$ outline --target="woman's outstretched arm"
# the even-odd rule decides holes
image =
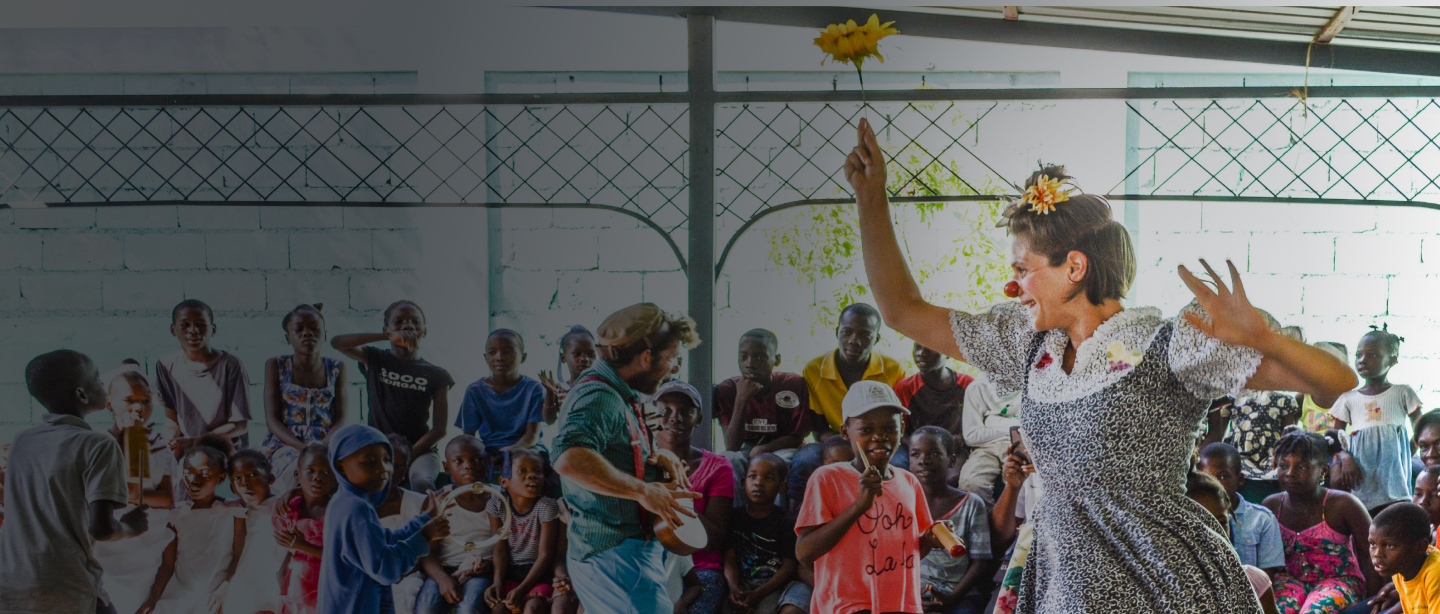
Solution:
[[[1228,262],[1233,288],[1228,287],[1216,272],[1203,260],[1201,261],[1217,287],[1212,290],[1181,265],[1179,274],[1211,319],[1209,323],[1195,313],[1185,313],[1186,319],[1200,330],[1222,342],[1249,347],[1260,352],[1263,358],[1256,372],[1245,385],[1246,389],[1292,391],[1310,394],[1321,407],[1331,407],[1340,394],[1357,387],[1358,383],[1355,373],[1344,363],[1323,350],[1295,340],[1269,328],[1261,312],[1249,303],[1238,271],[1233,264]]]
[[[858,144],[846,159],[844,173],[856,194],[865,270],[877,306],[886,324],[920,344],[957,359],[964,360],[951,333],[948,310],[925,301],[906,264],[894,232],[886,190],[886,174],[884,157],[868,120],[862,119],[858,128]]]

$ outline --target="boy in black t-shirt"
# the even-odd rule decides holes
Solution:
[[[777,339],[772,331],[757,328],[747,332],[739,339],[738,364],[741,375],[721,382],[713,390],[713,415],[723,428],[726,450],[723,454],[731,464],[735,477],[735,501],[745,501],[744,483],[750,458],[763,453],[774,453],[787,463],[812,429],[808,387],[803,377],[798,374],[774,371],[780,362]]]
[[[359,362],[360,370],[367,380],[367,396],[370,409],[368,424],[388,435],[399,434],[414,442],[408,486],[419,493],[432,490],[441,465],[435,446],[445,436],[448,419],[448,391],[455,382],[446,370],[418,357],[419,341],[426,336],[425,316],[419,306],[407,299],[390,304],[384,313],[385,332],[339,335],[332,339],[332,347]],[[392,349],[386,350],[366,345],[389,340]]]
[[[774,614],[778,610],[783,591],[795,576],[798,565],[795,553],[795,536],[794,521],[774,502],[786,486],[787,464],[775,454],[763,453],[752,458],[743,484],[747,503],[732,513],[730,540],[725,554],[724,571],[730,589],[728,611],[747,614]]]

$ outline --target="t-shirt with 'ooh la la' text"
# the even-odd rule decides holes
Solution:
[[[922,613],[920,540],[933,523],[921,486],[912,473],[891,466],[892,477],[883,483],[882,491],[871,507],[845,534],[837,545],[815,561],[811,611],[832,614],[848,614],[865,610],[875,613],[890,612]],[[856,501],[859,495],[861,474],[849,463],[836,463],[818,468],[810,479],[796,523],[796,531],[830,522]]]

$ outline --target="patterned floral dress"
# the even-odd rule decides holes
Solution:
[[[969,363],[986,372],[1001,394],[1021,390],[1023,435],[1037,470],[1046,485],[1045,499],[1033,513],[1034,543],[1025,566],[1016,609],[1018,614],[1074,614],[1136,612],[1257,614],[1262,611],[1248,579],[1223,530],[1201,506],[1185,497],[1184,486],[1190,455],[1211,398],[1238,393],[1260,365],[1261,356],[1251,349],[1219,343],[1180,318],[1165,320],[1155,308],[1129,309],[1109,318],[1078,349],[1071,374],[1061,368],[1068,338],[1063,330],[1037,332],[1026,310],[1017,303],[1003,303],[982,314],[951,313],[952,329],[960,351]]]
[[[1295,423],[1301,412],[1301,406],[1291,393],[1265,391],[1244,394],[1236,398],[1235,403],[1221,411],[1222,415],[1230,419],[1229,431],[1224,440],[1239,451],[1242,462],[1242,473],[1247,480],[1276,480],[1276,470],[1272,465],[1273,450],[1285,428]]]
[[[1323,510],[1330,494],[1327,489],[1321,508],[1322,520],[1313,526],[1297,532],[1281,524],[1280,529],[1285,548],[1286,569],[1275,576],[1273,589],[1278,611],[1282,614],[1333,614],[1356,602],[1363,596],[1365,582],[1352,547],[1352,539],[1331,527],[1324,517]],[[1281,503],[1282,508],[1288,501],[1287,493]]]
[[[333,426],[333,405],[336,385],[342,364],[338,359],[322,358],[327,380],[326,388],[317,389],[305,388],[293,383],[293,355],[276,357],[281,396],[283,403],[283,420],[287,428],[295,437],[308,444],[323,441]],[[296,464],[301,451],[286,445],[272,433],[267,435],[262,447],[272,464],[272,473],[276,478],[274,492],[283,495],[296,485]]]

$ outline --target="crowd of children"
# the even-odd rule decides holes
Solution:
[[[368,426],[344,426],[346,364],[320,354],[326,331],[321,305],[299,305],[280,321],[293,352],[265,362],[263,444],[248,446],[248,376],[238,357],[212,346],[215,316],[203,302],[189,299],[174,307],[170,329],[181,349],[160,358],[150,372],[133,360],[103,374],[81,354],[61,350],[36,358],[26,369],[29,392],[50,412],[43,425],[21,433],[1,468],[0,611],[202,612],[296,614],[347,612],[574,614],[583,610],[566,571],[568,511],[549,465],[546,425],[557,423],[568,391],[596,361],[596,337],[578,325],[561,336],[556,371],[524,376],[525,337],[503,328],[490,333],[483,353],[491,374],[469,385],[453,423],[463,434],[448,439],[450,373],[420,357],[426,317],[418,305],[402,299],[385,310],[381,332],[335,335],[330,346],[359,363],[369,401]],[[949,367],[939,353],[916,343],[913,374],[875,348],[883,325],[875,309],[859,303],[843,310],[836,328],[837,348],[811,360],[800,374],[781,372],[779,340],[767,329],[750,330],[738,339],[738,374],[705,393],[673,377],[649,397],[657,449],[670,451],[683,463],[707,544],[690,556],[665,555],[676,614],[786,614],[848,612],[1009,613],[1033,535],[1028,520],[1045,496],[1023,445],[1019,399]],[[1394,611],[1413,614],[1440,607],[1440,553],[1433,529],[1440,519],[1440,412],[1423,414],[1413,389],[1387,381],[1403,340],[1382,326],[1361,337],[1354,364],[1365,383],[1326,410],[1301,397],[1276,392],[1216,400],[1186,490],[1230,538],[1266,612],[1317,614]],[[723,434],[723,449],[713,452],[692,434],[711,418]],[[108,408],[116,425],[105,433],[91,432],[82,417]],[[139,451],[127,435],[133,426],[149,429]]]

